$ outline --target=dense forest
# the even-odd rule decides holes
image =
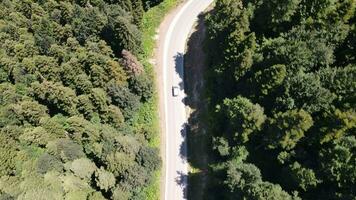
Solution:
[[[207,29],[206,50],[209,68],[207,74],[208,88],[206,94],[209,100],[209,114],[212,149],[215,153],[211,160],[211,177],[206,199],[286,200],[290,199],[327,200],[335,199],[352,200],[356,198],[356,85],[356,20],[354,0],[218,0],[214,9],[206,18]]]
[[[145,121],[150,119],[137,120],[141,109],[153,96],[152,74],[147,73],[137,57],[142,53],[141,34],[140,29],[144,12],[151,7],[157,4],[158,0],[1,0],[0,6],[0,199],[8,200],[12,199],[35,200],[48,199],[89,200],[110,199],[120,200],[131,199],[144,199],[142,190],[152,182],[153,173],[161,166],[158,150],[149,144],[155,134]]]

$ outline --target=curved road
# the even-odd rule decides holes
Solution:
[[[164,160],[164,167],[165,171],[163,183],[164,200],[178,200],[187,199],[187,189],[188,165],[186,156],[187,154],[186,136],[185,127],[187,120],[184,101],[185,96],[184,89],[184,83],[183,78],[184,74],[183,61],[187,39],[194,24],[198,19],[198,15],[208,7],[214,0],[188,0],[172,14],[163,23],[160,29],[158,52],[157,60],[161,70],[158,75],[159,81],[160,94],[161,110],[161,120],[163,125],[165,143]],[[180,89],[177,97],[172,96],[172,86],[176,86]]]

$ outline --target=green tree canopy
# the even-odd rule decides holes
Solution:
[[[221,113],[225,117],[228,119],[229,124],[231,127],[234,135],[228,135],[228,136],[236,139],[240,142],[247,142],[249,138],[249,135],[255,131],[260,130],[266,118],[263,112],[263,108],[257,104],[254,104],[244,97],[239,96],[233,99],[225,99],[223,105],[217,108],[217,112]]]
[[[277,148],[279,147],[284,149],[289,150],[293,149],[297,144],[300,139],[304,137],[305,132],[313,125],[313,121],[312,117],[308,113],[303,110],[291,110],[293,111],[288,111],[284,113],[279,113],[275,115],[274,119],[269,120],[267,127],[268,137],[268,148]]]

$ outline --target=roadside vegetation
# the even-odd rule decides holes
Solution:
[[[156,31],[161,23],[165,16],[181,2],[181,0],[163,0],[163,1],[151,8],[146,11],[143,15],[141,30],[142,30],[142,40],[143,52],[138,56],[143,63],[145,67],[146,73],[150,74],[152,80],[156,80],[155,77],[155,73],[153,69],[154,65],[148,61],[154,56],[154,49],[156,46],[156,41],[155,37],[157,33]],[[145,122],[146,126],[154,133],[152,138],[148,141],[150,146],[156,148],[160,148],[160,142],[158,111],[158,95],[155,91],[149,101],[145,103],[145,106],[142,106],[140,117],[138,124]],[[143,194],[145,195],[144,199],[149,200],[156,200],[160,199],[160,182],[162,174],[159,168],[154,174],[152,182],[144,189]],[[155,89],[157,87],[152,83]]]
[[[70,199],[145,199],[157,193],[156,175],[161,163],[159,156],[157,141],[158,130],[154,125],[157,118],[152,68],[145,62],[152,48],[145,46],[147,27],[150,18],[144,13],[161,1],[147,0],[129,0],[117,1],[111,0],[69,1],[5,0],[0,2],[0,164],[0,199]]]
[[[322,200],[331,199],[353,200],[356,196],[356,115],[355,111],[356,93],[356,29],[355,0],[218,0],[214,9],[206,18],[207,29],[206,50],[209,65],[207,75],[210,126],[211,142],[215,153],[211,157],[209,185],[205,192],[205,199],[287,200],[298,199]]]
[[[151,58],[151,56],[153,56],[154,49],[156,44],[155,43],[155,36],[157,33],[156,31],[164,18],[169,11],[176,7],[179,3],[183,2],[183,0],[163,0],[160,4],[150,9],[146,12],[145,13],[142,21],[143,43],[143,56],[147,59]]]

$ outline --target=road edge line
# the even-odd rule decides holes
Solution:
[[[181,9],[173,19],[173,20],[168,29],[166,36],[164,40],[163,59],[163,84],[164,92],[163,90],[164,96],[164,100],[165,124],[166,128],[165,129],[165,174],[165,180],[164,199],[167,200],[167,190],[168,166],[168,151],[167,144],[168,136],[167,138],[168,133],[167,126],[168,128],[167,114],[168,110],[167,97],[168,97],[167,92],[167,79],[166,81],[167,73],[167,69],[168,63],[167,65],[168,57],[167,59],[168,51],[168,41],[171,39],[172,35],[173,29],[176,25],[178,20],[181,16],[183,13],[194,0],[189,0],[189,1],[185,3]]]

